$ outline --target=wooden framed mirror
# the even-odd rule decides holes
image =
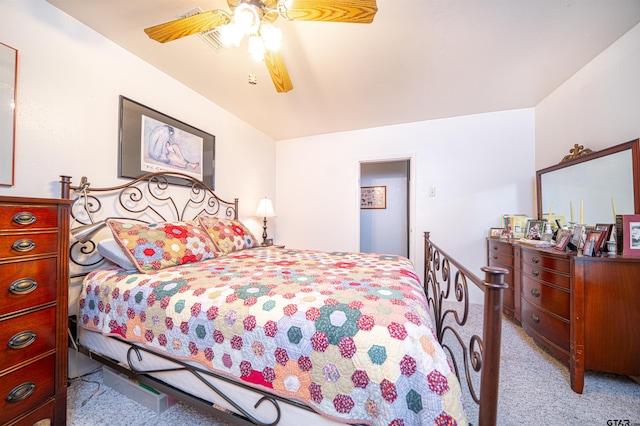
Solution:
[[[16,120],[16,97],[18,51],[0,42],[0,185],[5,186],[12,186],[14,183],[14,160]]]
[[[537,214],[540,219],[552,209],[553,214],[563,215],[569,223],[572,209],[574,216],[574,222],[579,222],[580,207],[582,203],[585,224],[590,225],[615,223],[614,210],[618,214],[640,214],[640,138],[628,142],[572,159],[536,172],[537,204]]]

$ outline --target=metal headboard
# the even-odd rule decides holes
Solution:
[[[159,172],[148,174],[119,186],[105,187],[93,187],[86,177],[82,177],[79,185],[73,185],[70,176],[61,176],[61,198],[75,200],[71,206],[71,231],[82,226],[97,224],[108,219],[120,219],[147,223],[192,220],[201,215],[210,215],[232,219],[238,219],[238,199],[226,201],[217,196],[205,183],[187,174],[172,172]],[[99,265],[104,260],[97,253],[97,243],[93,238],[85,242],[75,241],[70,244],[70,260],[77,265],[84,267]],[[180,185],[172,185],[175,181],[180,181]]]

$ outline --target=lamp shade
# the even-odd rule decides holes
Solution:
[[[256,216],[261,217],[275,217],[275,213],[272,202],[268,197],[263,197],[259,202],[256,212]]]
[[[106,226],[106,221],[100,221],[98,222],[80,226],[71,230],[70,234],[78,241],[84,243],[88,241],[99,232],[102,228]]]

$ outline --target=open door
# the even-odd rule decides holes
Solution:
[[[360,163],[360,183],[362,196],[360,214],[360,251],[373,253],[394,254],[409,257],[409,247],[410,225],[409,215],[410,195],[410,160],[364,162]],[[384,203],[382,199],[384,193]]]

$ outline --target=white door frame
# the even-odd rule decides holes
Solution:
[[[356,194],[354,194],[354,202],[356,206],[356,217],[355,236],[356,246],[360,252],[360,198],[361,176],[361,163],[381,163],[386,162],[409,161],[409,178],[408,201],[408,224],[409,228],[408,232],[409,244],[409,259],[413,261],[416,254],[416,237],[414,232],[416,215],[415,208],[415,186],[416,166],[417,162],[415,153],[410,154],[390,157],[379,156],[359,159],[356,163]]]

